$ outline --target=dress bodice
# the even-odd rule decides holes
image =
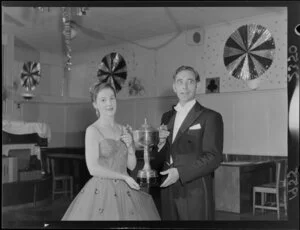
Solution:
[[[102,166],[106,167],[114,171],[120,172],[121,173],[125,173],[127,169],[127,148],[125,144],[125,143],[120,140],[116,140],[107,138],[102,140],[99,143],[99,154],[98,163]]]

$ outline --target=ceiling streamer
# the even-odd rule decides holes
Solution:
[[[227,69],[232,76],[238,79],[247,80],[251,80],[255,79],[259,77],[267,71],[270,67],[273,61],[275,53],[275,43],[273,38],[270,32],[264,27],[260,25],[252,24],[244,25],[238,28],[227,40],[225,44],[223,57],[224,59],[224,63]]]

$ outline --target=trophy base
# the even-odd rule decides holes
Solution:
[[[154,170],[139,170],[137,176],[137,181],[140,186],[147,186],[156,185],[158,182],[158,175],[156,171]]]

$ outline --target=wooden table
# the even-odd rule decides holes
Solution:
[[[52,158],[50,157],[54,158],[58,158],[71,159],[75,159],[84,160],[85,158],[85,156],[83,155],[77,154],[61,153],[54,153],[52,154],[48,154],[47,157]]]
[[[221,211],[225,211],[237,213],[250,212],[252,211],[252,195],[253,187],[260,184],[269,183],[272,178],[273,171],[275,166],[274,162],[270,161],[258,162],[246,162],[238,161],[236,162],[222,162],[215,172],[215,206],[216,210]]]
[[[42,187],[43,183],[44,183],[50,179],[49,176],[45,176],[40,179],[32,181],[32,182],[34,186],[33,202],[34,207],[36,207],[36,202],[41,189],[40,187]]]
[[[34,206],[36,206],[36,202],[48,199],[48,198],[51,194],[51,177],[49,176],[44,176],[39,179],[24,181],[19,181],[8,183],[3,183],[2,186],[2,201],[3,199],[2,206],[4,207],[8,207],[18,205],[24,205],[32,202]]]
[[[52,154],[48,154],[47,156],[47,160],[48,172],[50,172],[50,158],[55,159],[67,159],[72,160],[73,166],[71,170],[67,170],[65,171],[70,171],[74,178],[74,190],[75,192],[79,191],[80,187],[80,182],[79,171],[80,173],[79,161],[85,160],[85,156],[80,154],[59,153],[58,153],[54,153]]]

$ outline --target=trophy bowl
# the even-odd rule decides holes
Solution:
[[[143,150],[145,145],[146,146],[151,147],[158,144],[159,142],[159,132],[154,130],[134,130],[133,133],[133,138],[135,145],[136,149],[141,150]]]
[[[159,143],[159,132],[158,130],[153,128],[149,125],[148,126],[147,121],[145,118],[145,123],[143,124],[141,129],[132,131],[133,136],[133,140],[136,148],[138,150],[144,150],[144,165],[143,169],[138,171],[137,178],[138,183],[142,186],[145,185],[150,186],[148,185],[156,184],[158,175],[156,171],[151,169],[150,164],[149,148]]]

